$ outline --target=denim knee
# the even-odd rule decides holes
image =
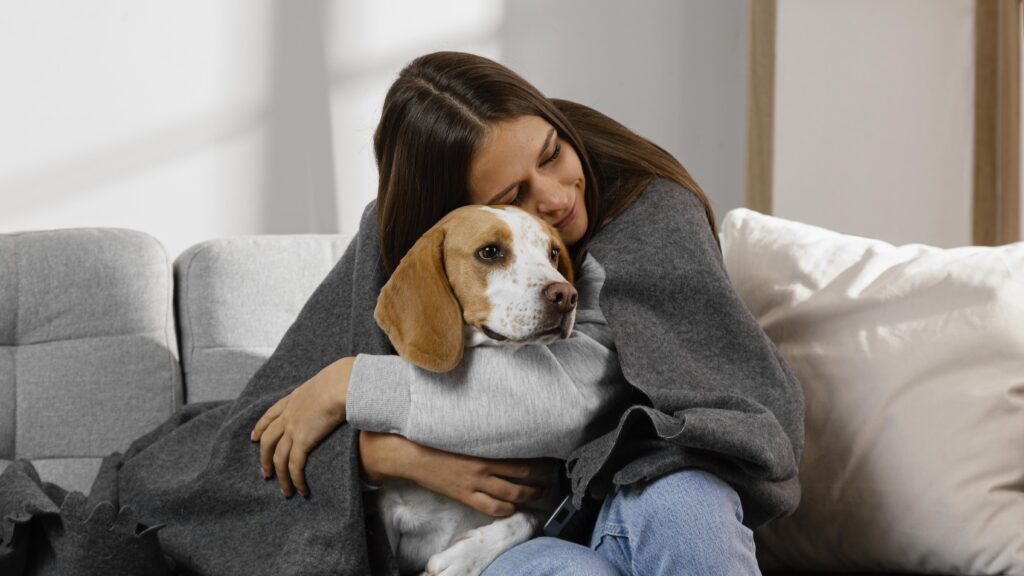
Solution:
[[[651,482],[626,487],[608,497],[597,520],[591,542],[591,548],[603,550],[623,568],[624,564],[638,573],[653,574],[758,574],[752,530],[742,524],[743,514],[742,505],[734,489],[711,473],[698,469],[684,469],[663,476]],[[608,548],[608,542],[618,542],[620,546]],[[605,547],[599,546],[605,536]]]
[[[620,572],[601,555],[588,548],[572,542],[552,537],[541,536],[520,544],[504,552],[485,569],[482,576],[512,576],[516,575],[549,576],[621,576]]]

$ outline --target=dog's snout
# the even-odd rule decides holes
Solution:
[[[543,292],[545,297],[550,303],[556,307],[559,312],[564,313],[568,312],[574,309],[577,303],[578,295],[576,289],[570,284],[566,282],[556,282],[546,286]]]

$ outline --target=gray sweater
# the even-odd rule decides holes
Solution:
[[[371,431],[397,433],[415,442],[448,451],[489,458],[568,457],[572,451],[597,435],[592,423],[621,405],[631,392],[619,366],[612,335],[597,300],[606,274],[592,254],[587,256],[576,284],[579,297],[575,328],[570,338],[552,344],[511,348],[482,346],[467,348],[461,364],[446,374],[427,371],[393,355],[357,354],[350,380],[347,399],[347,420],[356,428]]]

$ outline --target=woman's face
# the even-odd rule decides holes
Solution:
[[[552,125],[539,116],[527,115],[491,125],[483,142],[470,161],[468,185],[470,204],[510,204],[520,207],[554,226],[567,246],[572,246],[582,238],[587,228],[588,217],[584,200],[585,181],[579,157],[568,142],[560,138]]]

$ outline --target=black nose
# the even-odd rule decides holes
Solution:
[[[565,313],[574,309],[576,305],[578,297],[577,291],[571,284],[564,282],[557,282],[546,286],[543,292],[546,299],[555,306],[560,313]]]

